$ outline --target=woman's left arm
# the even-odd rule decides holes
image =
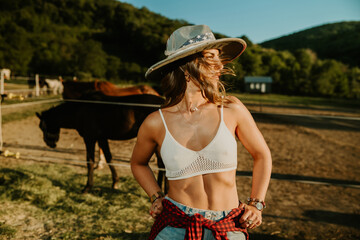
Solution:
[[[235,133],[243,145],[252,156],[254,160],[252,180],[252,185],[250,197],[261,201],[265,201],[265,197],[268,187],[271,175],[272,163],[271,153],[263,137],[250,113],[244,105],[237,98],[233,98],[235,103],[229,104],[236,122],[236,126]],[[261,212],[253,206],[243,204],[246,210],[241,220],[245,222],[249,219],[252,224],[246,224],[251,228],[255,227],[261,224]]]

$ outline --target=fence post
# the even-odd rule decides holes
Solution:
[[[0,70],[1,72],[0,88],[0,94],[3,95],[4,93],[4,72]]]
[[[36,74],[35,77],[35,95],[37,98],[40,94],[39,79],[39,74]]]

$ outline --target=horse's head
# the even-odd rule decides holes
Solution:
[[[49,147],[54,148],[56,147],[56,144],[59,139],[60,129],[61,128],[55,125],[57,124],[51,123],[48,118],[44,117],[42,114],[38,113],[36,113],[40,120],[39,128],[43,131],[43,138],[45,142]]]

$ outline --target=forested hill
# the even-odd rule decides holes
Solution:
[[[360,21],[352,21],[350,22],[342,22],[323,25],[319,26],[278,38],[263,42],[261,46],[278,50],[286,50],[293,51],[302,48],[309,48],[317,54],[319,58],[324,58],[335,59],[353,66],[360,66]]]
[[[144,74],[149,66],[163,58],[167,39],[174,30],[189,23],[182,20],[172,20],[143,8],[139,9],[129,4],[113,0],[0,0],[0,68],[10,68],[13,75],[21,76],[38,74],[42,75],[63,76],[65,80],[75,75],[80,80],[105,79],[113,82],[120,81],[131,81],[136,82],[145,81]],[[234,61],[232,65],[237,76],[225,76],[224,80],[232,91],[244,91],[244,76],[271,76],[273,80],[272,91],[278,93],[287,94],[355,98],[360,98],[360,67],[351,67],[333,59],[324,59],[321,54],[330,54],[334,57],[347,56],[343,61],[354,60],[359,61],[359,23],[342,23],[327,34],[321,34],[315,29],[310,30],[310,36],[318,40],[310,41],[310,37],[298,40],[294,45],[301,48],[293,51],[268,49],[253,43],[244,35],[248,47],[241,57]],[[290,50],[287,46],[284,42],[280,46]],[[226,37],[220,34],[215,34],[217,38]],[[313,45],[300,45],[308,41]]]
[[[145,8],[138,9],[129,4],[111,0],[0,0],[0,67],[10,68],[14,74],[23,75],[34,73],[69,76],[74,75],[98,77],[112,79],[143,80],[143,75],[147,67],[163,57],[164,46],[169,35],[177,28],[188,23],[182,21],[169,19],[149,11]]]

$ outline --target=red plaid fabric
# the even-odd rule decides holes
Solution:
[[[154,240],[161,230],[167,226],[171,226],[177,228],[185,228],[186,232],[184,240],[201,240],[204,227],[211,230],[216,240],[228,240],[227,236],[227,232],[232,231],[239,231],[243,232],[246,236],[247,240],[249,239],[249,237],[246,229],[245,229],[240,226],[239,219],[244,211],[238,208],[234,209],[223,219],[219,221],[214,221],[206,219],[202,215],[197,213],[193,216],[189,216],[182,211],[168,200],[164,198],[163,202],[163,210],[156,220],[151,230],[149,240]]]

